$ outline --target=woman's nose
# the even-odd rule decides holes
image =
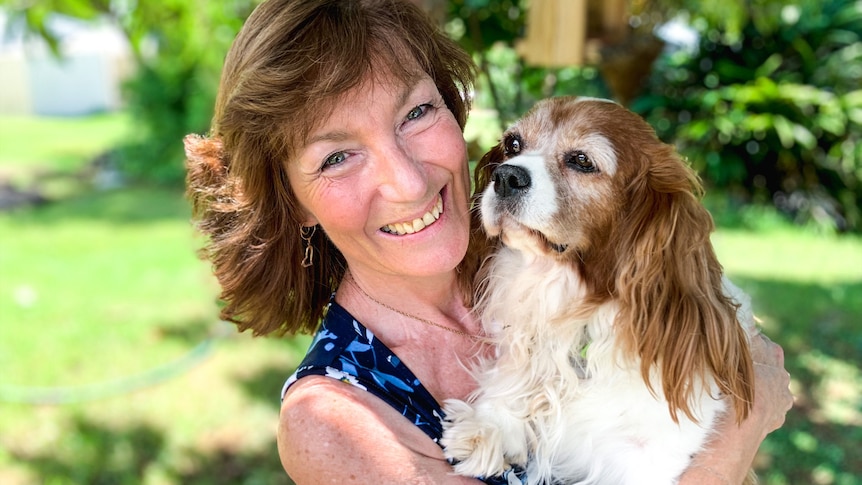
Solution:
[[[414,201],[425,196],[427,192],[427,173],[419,155],[408,145],[396,142],[388,145],[379,152],[379,160],[375,165],[378,169],[378,175],[380,183],[379,190],[382,195],[389,200],[396,201]]]

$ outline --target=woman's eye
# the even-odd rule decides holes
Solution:
[[[323,164],[323,170],[331,166],[337,165],[341,163],[345,160],[347,156],[345,152],[336,152],[326,157]]]
[[[415,120],[423,116],[429,108],[431,106],[428,104],[422,104],[411,109],[408,113],[406,117],[409,121]]]

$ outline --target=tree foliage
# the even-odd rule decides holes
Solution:
[[[525,34],[525,25],[529,2],[525,0],[449,0],[449,19],[446,25],[447,33],[465,49],[473,55],[481,75],[478,81],[477,97],[478,105],[493,108],[498,114],[502,128],[520,116],[538,100],[546,97],[565,94],[578,94],[609,97],[608,91],[599,78],[596,66],[574,66],[559,68],[549,68],[529,65],[516,53],[515,45]]]
[[[650,121],[664,140],[676,144],[712,187],[720,188],[743,202],[773,203],[796,220],[838,230],[862,230],[862,125],[862,3],[857,0],[731,0],[711,3],[694,0],[632,0],[631,7],[632,35],[652,34],[655,28],[674,19],[695,28],[699,39],[696,49],[668,50],[653,66],[653,73],[642,92],[630,105]],[[527,0],[450,0],[449,33],[475,56],[483,74],[480,84],[480,104],[496,108],[504,124],[520,115],[539,98],[560,94],[614,96],[601,77],[601,65],[548,69],[526,65],[512,47],[523,34]]]
[[[180,183],[184,176],[182,138],[187,133],[204,133],[209,128],[223,59],[234,37],[254,6],[253,0],[239,0],[212,2],[204,0],[162,0],[135,3],[122,17],[123,27],[138,52],[138,72],[126,87],[126,98],[131,115],[140,123],[139,139],[121,150],[120,161],[126,172],[136,177],[168,183]]]
[[[44,0],[36,2],[31,0],[8,0],[0,3],[9,15],[11,25],[25,25],[24,33],[29,36],[35,35],[44,40],[55,55],[60,56],[59,39],[49,26],[49,20],[53,15],[60,14],[75,18],[87,20],[94,20],[105,14],[110,12],[109,0]]]
[[[665,53],[653,66],[653,75],[631,107],[645,116],[666,141],[676,143],[710,184],[730,191],[745,201],[771,202],[798,219],[845,230],[862,230],[862,81],[862,2],[856,0],[729,0],[725,2],[701,2],[697,0],[631,0],[632,33],[651,35],[655,27],[674,18],[698,29],[698,48]],[[8,0],[6,9],[57,48],[45,21],[55,12],[87,19],[108,16],[121,26],[134,48],[139,71],[126,90],[126,101],[138,125],[138,138],[120,150],[120,165],[131,176],[175,184],[183,179],[181,136],[208,130],[222,60],[237,30],[259,0],[147,0]],[[496,109],[503,127],[542,97],[564,94],[613,97],[601,74],[601,64],[550,69],[527,65],[513,47],[523,37],[529,0],[447,0],[446,31],[474,56],[482,74],[476,89],[477,105]],[[441,0],[420,0],[419,4],[440,7]]]
[[[634,107],[646,115],[664,139],[675,142],[710,183],[742,196],[744,200],[771,201],[779,208],[802,222],[813,222],[841,230],[862,230],[862,73],[862,3],[844,0],[802,1],[793,4],[765,3],[755,14],[743,15],[737,29],[722,28],[703,16],[691,22],[700,28],[700,42],[695,52],[679,51],[657,63],[647,94]]]

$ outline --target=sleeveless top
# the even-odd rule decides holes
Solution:
[[[336,379],[372,393],[397,410],[421,430],[438,445],[443,431],[441,421],[446,416],[441,407],[413,373],[396,355],[333,299],[328,305],[322,322],[311,343],[304,359],[294,373],[287,380],[281,392],[282,399],[290,386],[300,378],[311,375],[319,375]],[[502,476],[485,478],[477,477],[485,483],[493,485],[509,485],[526,483],[526,474],[518,467],[506,471]]]

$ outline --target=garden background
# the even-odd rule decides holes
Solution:
[[[135,68],[124,89],[122,110],[64,118],[0,114],[0,484],[290,484],[280,467],[274,440],[279,388],[304,353],[308,337],[254,339],[217,320],[217,287],[206,264],[194,256],[202,242],[189,225],[189,208],[182,195],[182,135],[207,132],[220,65],[231,40],[255,1],[153,0],[142,2],[63,0],[4,0],[5,30],[41,39],[63,59],[63,38],[50,28],[57,12],[89,24],[118,26],[131,48]],[[481,71],[467,136],[474,160],[495,141],[504,126],[541,97],[563,94],[615,97],[648,119],[665,140],[676,144],[700,172],[708,188],[707,202],[719,226],[712,240],[729,276],[751,294],[767,334],[783,345],[797,401],[784,427],[766,438],[755,464],[764,484],[862,484],[862,236],[862,2],[847,0],[631,0],[622,23],[593,22],[603,2],[587,2],[592,10],[584,31],[583,63],[564,65],[531,60],[528,13],[554,0],[418,0],[474,56]]]

